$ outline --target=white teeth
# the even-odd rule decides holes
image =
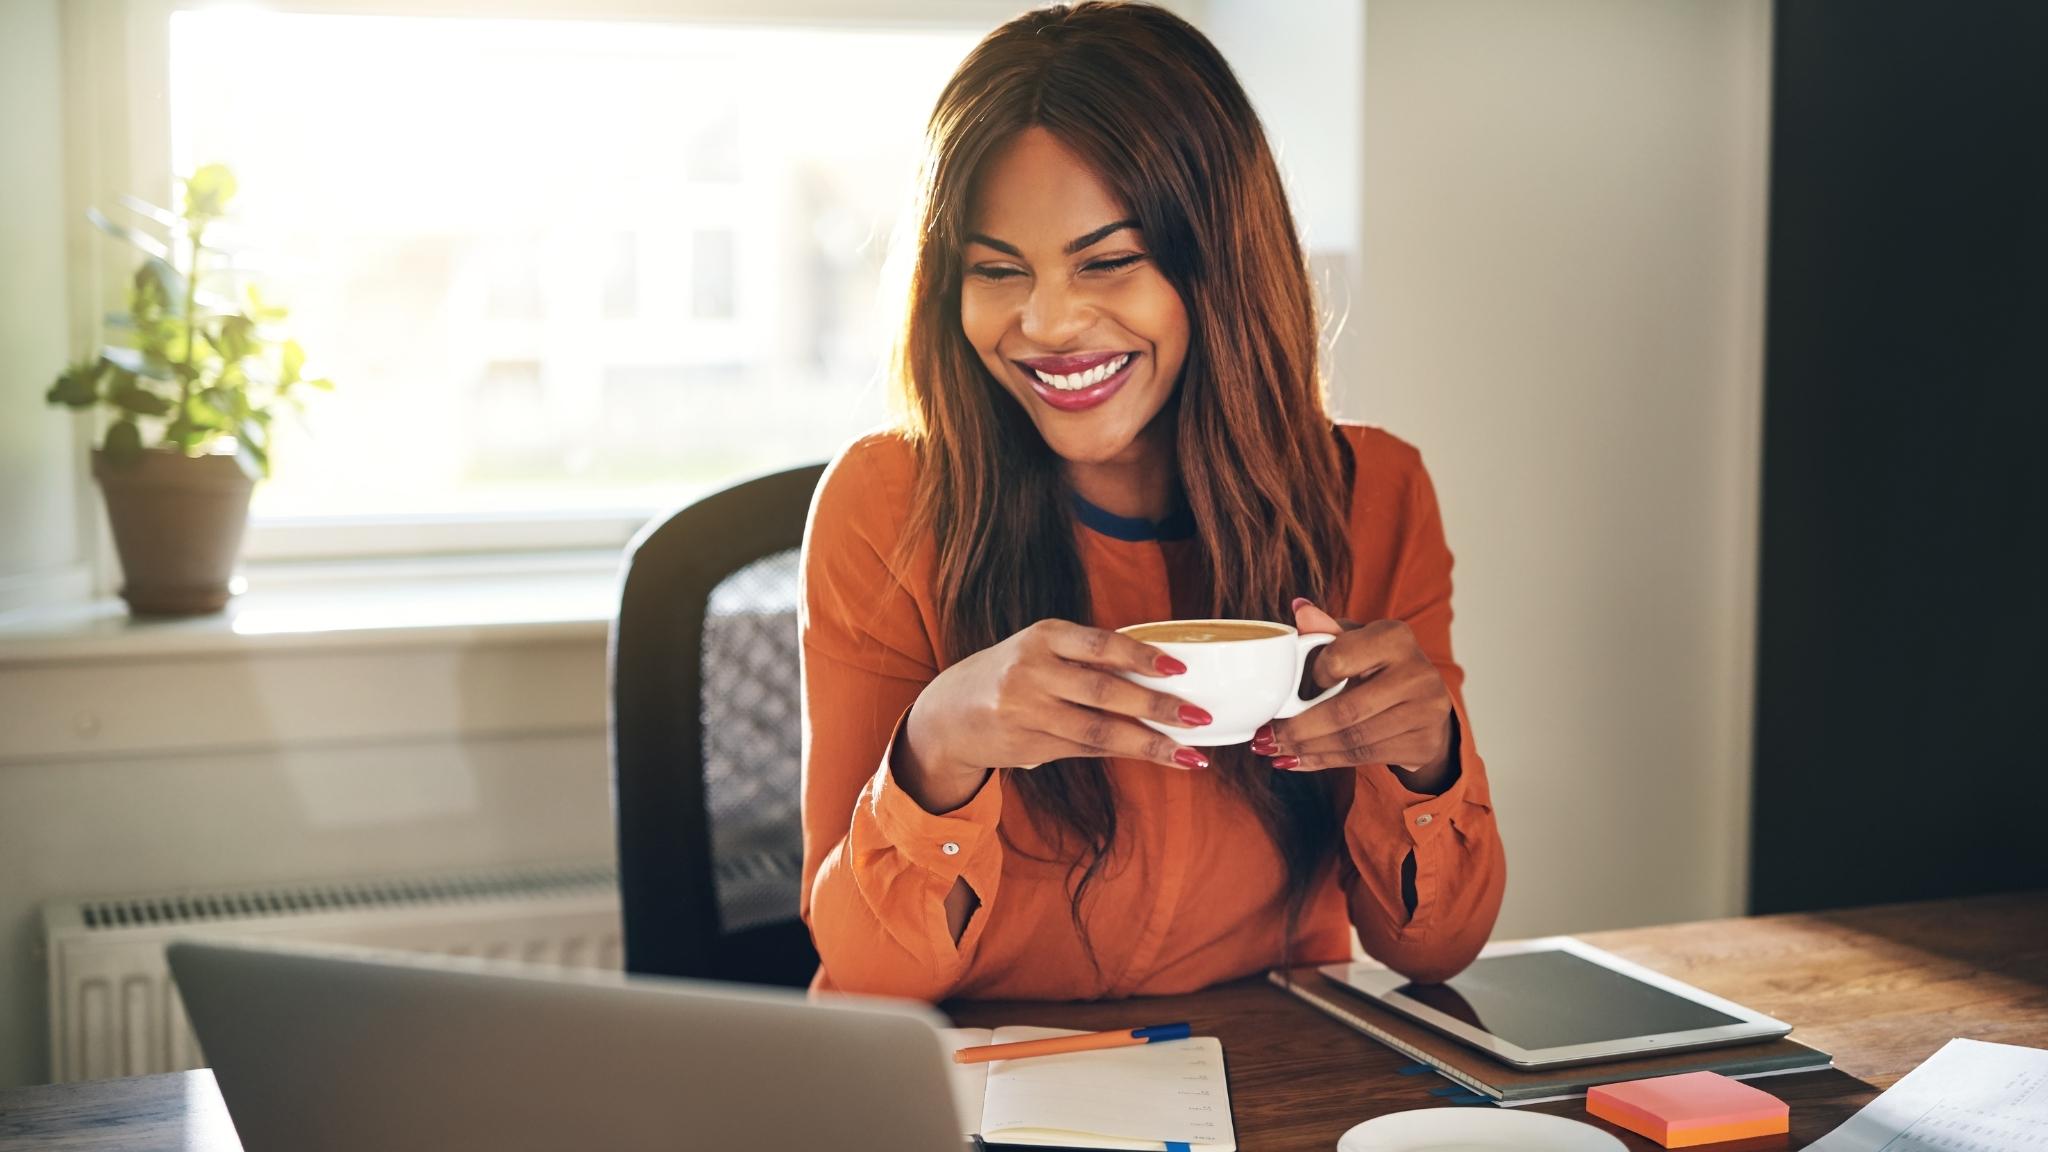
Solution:
[[[1077,390],[1097,384],[1120,371],[1129,358],[1129,354],[1124,354],[1084,372],[1067,375],[1054,375],[1033,369],[1034,374],[1047,385],[1056,389],[1067,391]]]

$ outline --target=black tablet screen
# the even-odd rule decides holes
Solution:
[[[1739,1019],[1644,983],[1565,951],[1543,951],[1481,958],[1444,985],[1403,984],[1393,991],[1528,1050],[1584,1044],[1743,1023]]]

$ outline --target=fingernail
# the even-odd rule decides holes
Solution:
[[[1168,675],[1184,674],[1188,669],[1185,664],[1170,656],[1162,654],[1155,659],[1155,667],[1162,673]]]
[[[1181,748],[1175,752],[1173,758],[1175,762],[1187,768],[1194,769],[1205,769],[1209,767],[1209,761],[1197,751],[1191,748]]]
[[[1266,756],[1272,756],[1278,753],[1278,745],[1270,741],[1260,741],[1256,740],[1250,745],[1255,754]]]
[[[1277,738],[1272,723],[1268,723],[1259,727],[1256,731],[1253,738],[1254,742],[1274,743]]]
[[[1272,758],[1271,762],[1274,768],[1282,770],[1290,770],[1298,767],[1300,762],[1299,757],[1292,755],[1280,755]]]
[[[1196,706],[1189,704],[1182,704],[1178,710],[1178,716],[1182,723],[1190,725],[1208,725],[1213,723],[1213,718],[1210,713]]]
[[[1296,597],[1292,602],[1291,609],[1298,612],[1304,605],[1312,605],[1313,601],[1305,597]]]

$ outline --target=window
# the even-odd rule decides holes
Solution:
[[[258,489],[253,541],[364,519],[629,516],[672,505],[743,474],[818,459],[888,414],[879,380],[895,302],[877,299],[882,259],[913,180],[923,125],[940,88],[981,31],[857,30],[404,17],[205,10],[171,16],[169,106],[173,168],[225,161],[239,176],[239,224],[298,338],[337,391],[317,398],[305,429],[279,429],[273,480]]]

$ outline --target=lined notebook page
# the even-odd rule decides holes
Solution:
[[[950,1053],[958,1048],[985,1045],[991,1042],[992,1033],[989,1029],[967,1028],[942,1029],[948,1057],[955,1102],[964,1136],[979,1134],[990,1063],[960,1064],[950,1062]]]
[[[1170,1141],[1217,1150],[1235,1149],[1224,1060],[1220,1041],[1210,1036],[1168,1042],[989,1063],[979,1133],[992,1143],[1074,1145],[1109,1148],[1161,1149]],[[1007,1026],[994,1031],[991,1042],[1002,1043],[1073,1034],[1073,1030]]]

